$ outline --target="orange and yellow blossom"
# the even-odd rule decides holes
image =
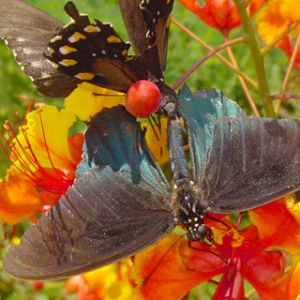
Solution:
[[[144,252],[136,255],[135,260],[135,267],[139,283],[135,293],[137,299],[160,299],[159,295],[164,295],[164,299],[169,300],[178,299],[188,294],[192,288],[220,274],[221,276],[212,299],[217,300],[226,299],[245,300],[244,279],[249,282],[262,300],[294,300],[300,293],[300,266],[299,262],[300,246],[300,222],[298,204],[287,205],[282,199],[249,212],[250,218],[253,223],[241,231],[231,222],[223,218],[222,223],[210,221],[215,237],[215,242],[213,246],[196,242],[190,243],[180,235],[174,233]],[[289,271],[284,270],[289,261],[284,253],[287,253],[293,257],[292,265]]]
[[[300,1],[282,0],[270,0],[267,4],[258,14],[256,19],[257,27],[258,32],[261,38],[264,42],[269,43],[273,42],[276,38],[280,37],[284,32],[284,31],[288,29],[290,25],[300,20]],[[289,58],[291,57],[294,49],[294,45],[293,36],[299,34],[299,26],[295,31],[285,36],[278,42],[276,46],[284,51]],[[297,52],[295,61],[294,68],[299,71],[300,69],[300,49],[297,49]]]
[[[200,18],[206,24],[221,31],[225,36],[229,34],[230,30],[234,29],[241,24],[241,20],[236,7],[233,0],[205,0],[205,4],[201,5],[198,0],[179,0],[184,6]],[[257,9],[261,7],[265,0],[251,0],[247,1],[250,14],[252,15]]]
[[[9,158],[11,164],[4,179],[0,182],[1,188],[1,194],[0,219],[9,224],[16,224],[27,218],[31,218],[37,213],[42,211],[44,206],[50,207],[55,204],[60,197],[73,182],[77,165],[81,159],[83,138],[82,132],[69,137],[69,132],[77,118],[88,122],[90,118],[104,107],[109,107],[124,103],[125,95],[87,84],[81,84],[65,101],[65,108],[60,110],[52,105],[45,105],[27,114],[25,123],[19,126],[18,133],[7,123],[5,127],[6,131],[2,136],[2,149]],[[143,120],[142,126],[148,128],[146,138],[157,160],[162,163],[168,160],[166,141],[166,120],[161,120],[162,128],[154,131],[147,120]],[[12,154],[6,152],[4,144],[8,144]]]
[[[59,111],[55,106],[45,105],[27,114],[25,124],[20,125],[18,134],[11,126],[6,125],[7,133],[2,135],[6,140],[12,152],[9,158],[11,162],[11,166],[7,171],[6,177],[1,182],[1,199],[0,218],[7,223],[14,224],[18,223],[24,219],[33,216],[45,206],[54,205],[59,198],[73,181],[75,168],[81,157],[82,135],[75,135],[69,138],[69,129],[75,121],[75,116],[64,110]]]
[[[72,277],[67,281],[66,286],[68,293],[77,293],[77,300],[127,300],[131,299],[132,292],[133,288],[133,284],[131,280],[131,274],[130,276],[132,262],[128,259],[121,262],[114,264],[109,265],[100,269]]]

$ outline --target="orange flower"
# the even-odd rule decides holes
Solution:
[[[81,275],[74,276],[69,279],[66,284],[66,288],[69,293],[77,293],[77,300],[127,300],[131,299],[132,289],[133,287],[130,278],[130,270],[131,264],[130,260],[125,260],[121,262],[116,264],[112,264],[94,271],[85,273]]]
[[[81,158],[83,137],[81,133],[69,137],[69,131],[75,122],[77,117],[84,121],[89,121],[91,117],[105,107],[124,103],[125,95],[87,84],[82,84],[65,100],[65,108],[61,110],[52,105],[45,105],[29,113],[26,117],[26,124],[20,125],[18,134],[7,122],[5,126],[7,132],[2,134],[2,149],[12,164],[8,171],[4,181],[0,182],[1,188],[1,194],[0,219],[11,224],[16,224],[26,218],[30,218],[42,210],[44,206],[53,206],[73,181],[77,165]],[[168,159],[166,128],[166,120],[162,119],[160,127],[143,119],[143,127],[148,128],[146,138],[151,149],[158,162],[165,163]],[[5,144],[9,145],[11,154],[4,148]]]
[[[226,299],[245,300],[244,281],[247,280],[254,288],[262,300],[293,299],[299,294],[300,281],[299,272],[300,268],[299,259],[295,260],[289,272],[285,273],[285,267],[288,261],[280,250],[284,250],[291,255],[299,255],[300,250],[300,227],[297,219],[300,215],[298,206],[289,207],[282,201],[278,201],[252,211],[249,216],[255,225],[250,225],[240,232],[237,227],[226,219],[222,219],[222,223],[210,221],[215,237],[215,242],[212,247],[205,244],[196,242],[190,243],[177,234],[173,233],[156,245],[135,257],[136,274],[140,282],[136,292],[137,299],[158,299],[160,295],[164,295],[164,299],[171,300],[180,298],[188,294],[193,287],[218,275],[222,275],[212,299],[217,300]]]
[[[283,34],[285,30],[287,30],[291,24],[296,22],[300,20],[300,2],[296,1],[286,0],[271,0],[259,13],[256,20],[258,33],[264,42],[270,43]],[[293,41],[293,33],[290,33],[282,38],[277,44],[276,46],[282,49],[290,59],[294,50]],[[299,73],[300,69],[300,48],[297,51],[294,67]],[[299,30],[297,30],[296,34],[299,34]]]
[[[240,25],[241,21],[238,12],[234,3],[232,0],[205,0],[205,5],[201,5],[197,0],[179,0],[185,7],[195,14],[204,22],[208,25],[221,31],[224,35],[228,35],[229,31]],[[251,16],[266,0],[251,0],[247,1],[249,9]]]
[[[2,148],[4,150],[5,143],[8,144],[12,152],[10,155],[6,152],[8,157],[12,164],[8,170],[5,179],[1,183],[1,199],[0,218],[4,221],[11,224],[15,224],[26,218],[29,218],[42,210],[43,206],[53,206],[59,198],[73,181],[76,167],[81,157],[82,135],[75,135],[70,138],[68,136],[70,128],[75,120],[75,116],[64,110],[59,111],[55,106],[46,105],[38,109],[29,113],[26,117],[26,124],[19,126],[19,133],[16,133],[10,125],[6,124],[6,134],[2,134],[3,141]]]

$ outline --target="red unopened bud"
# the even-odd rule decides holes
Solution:
[[[38,291],[42,289],[44,285],[43,281],[37,280],[38,281],[33,281],[33,282],[32,284],[35,290]]]
[[[156,84],[150,81],[146,80],[141,80],[131,85],[127,93],[126,103],[125,106],[127,111],[136,117],[145,118],[150,116],[159,109],[161,97],[160,91]]]

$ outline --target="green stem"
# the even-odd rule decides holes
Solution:
[[[242,0],[234,0],[242,22],[243,26],[249,42],[250,51],[255,68],[257,76],[258,84],[259,88],[259,92],[261,96],[266,113],[268,117],[275,117],[275,114],[272,103],[268,97],[270,93],[269,87],[264,66],[264,60],[257,41],[254,29],[253,28],[247,11],[245,6]]]

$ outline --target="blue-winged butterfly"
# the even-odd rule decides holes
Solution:
[[[120,106],[104,110],[92,118],[85,135],[84,156],[77,169],[76,180],[55,206],[25,233],[19,246],[11,248],[4,262],[4,268],[14,276],[26,279],[40,279],[64,277],[105,265],[134,254],[157,241],[173,229],[176,224],[183,224],[187,230],[187,237],[193,241],[212,240],[211,231],[202,221],[208,213],[226,213],[244,210],[261,205],[300,188],[300,122],[296,120],[279,120],[263,118],[246,117],[235,103],[229,100],[221,93],[214,90],[206,90],[194,95],[185,87],[179,95],[179,111],[184,116],[190,136],[189,144],[193,167],[193,177],[185,173],[185,160],[173,160],[177,185],[172,188],[158,165],[153,158],[144,140],[144,133],[138,121]],[[170,138],[170,144],[177,145],[176,134]]]
[[[175,188],[171,187],[160,168],[154,160],[144,140],[144,132],[138,122],[120,106],[104,110],[92,118],[86,132],[83,159],[77,170],[76,180],[56,205],[25,233],[19,246],[11,248],[4,262],[5,269],[14,276],[27,279],[60,278],[102,266],[133,254],[150,245],[172,230],[176,224],[183,224],[187,230],[187,237],[194,241],[213,240],[211,231],[202,221],[209,212],[222,213],[241,211],[261,205],[300,188],[300,144],[300,123],[295,120],[280,120],[246,117],[236,105],[222,94],[213,90],[207,90],[194,95],[185,87],[178,96],[163,81],[167,46],[168,18],[174,1],[120,0],[121,9],[136,55],[131,57],[127,55],[129,45],[122,41],[111,26],[98,22],[91,24],[86,16],[81,16],[70,1],[65,9],[75,22],[62,29],[60,23],[20,0],[0,1],[0,28],[19,8],[30,15],[29,21],[19,20],[15,26],[19,28],[24,25],[25,34],[4,26],[0,35],[6,38],[29,75],[33,77],[40,91],[48,95],[63,96],[69,93],[81,79],[120,91],[126,91],[136,80],[149,79],[155,82],[162,92],[161,112],[167,115],[171,167],[174,175]],[[35,60],[47,65],[44,70],[34,68],[24,55],[30,40],[30,25],[40,29],[49,21],[51,30],[33,30],[36,41],[41,40],[36,49],[41,48]],[[193,177],[189,173],[183,149],[182,128],[178,118],[182,116],[185,120],[189,135],[190,154],[193,166]],[[43,51],[54,64],[55,68],[43,59]],[[87,49],[88,56],[81,54]],[[94,46],[99,41],[100,49]]]

